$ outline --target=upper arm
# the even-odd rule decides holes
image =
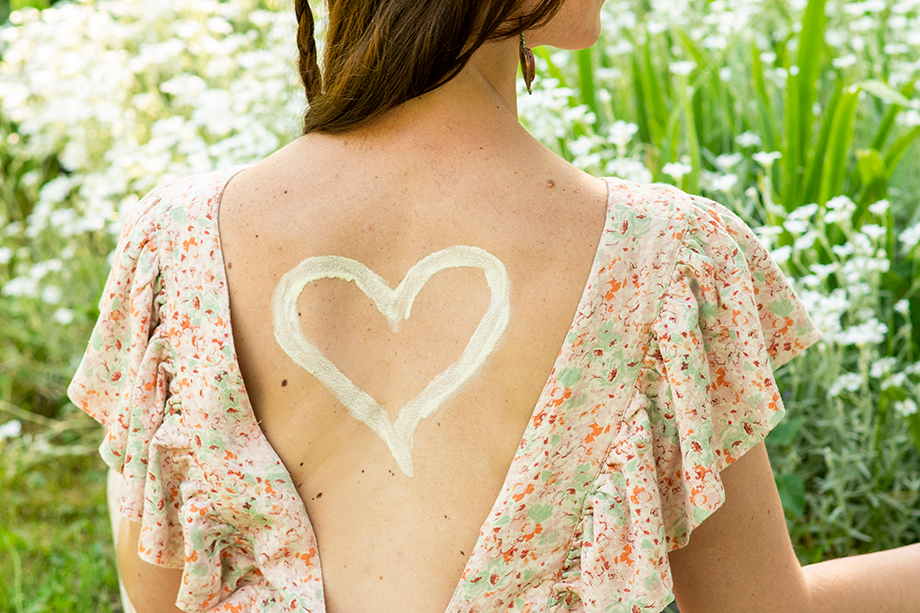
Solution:
[[[725,493],[725,503],[693,531],[689,544],[669,554],[675,594],[681,613],[707,613],[720,612],[743,613],[800,613],[808,610],[808,590],[804,574],[792,548],[781,504],[765,447],[762,441],[721,472]]]
[[[182,569],[163,568],[149,563],[141,559],[138,554],[138,546],[141,524],[122,518],[117,541],[117,554],[119,574],[127,594],[137,613],[183,613],[175,605],[182,579]]]

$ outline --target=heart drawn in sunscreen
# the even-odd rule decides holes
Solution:
[[[365,424],[384,440],[401,470],[409,477],[413,476],[411,453],[413,433],[421,419],[428,417],[470,378],[495,348],[510,319],[510,291],[507,273],[501,261],[483,249],[469,246],[453,246],[428,255],[411,268],[394,291],[383,279],[360,262],[340,256],[320,256],[307,258],[281,278],[272,298],[272,313],[276,341],[292,360],[309,372],[331,391],[353,416]],[[401,321],[409,318],[414,300],[421,289],[434,274],[446,269],[461,267],[479,268],[484,271],[490,291],[489,306],[459,359],[429,382],[422,392],[401,408],[395,423],[391,423],[384,408],[368,394],[357,386],[303,336],[297,313],[297,300],[308,283],[327,277],[354,282],[374,303],[387,320],[391,329],[397,333]]]

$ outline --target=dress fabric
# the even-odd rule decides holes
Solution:
[[[786,413],[772,372],[820,338],[807,312],[751,229],[724,206],[661,184],[642,185],[608,176],[608,216],[579,308],[524,434],[501,491],[486,519],[446,613],[517,611],[524,613],[659,613],[674,597],[667,553],[686,544],[693,529],[721,506],[725,496],[719,472],[764,438]],[[142,526],[138,555],[155,565],[184,569],[177,607],[188,612],[325,612],[320,562],[313,528],[288,473],[257,424],[238,368],[230,325],[229,300],[217,226],[217,209],[226,184],[244,165],[167,182],[151,191],[133,210],[124,226],[101,301],[99,319],[69,390],[71,400],[106,427],[100,455],[125,480],[119,511]]]

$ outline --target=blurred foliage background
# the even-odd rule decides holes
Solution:
[[[766,439],[794,545],[803,564],[920,541],[920,415],[916,393],[920,382],[920,253],[920,92],[920,0],[607,0],[602,12],[604,31],[596,46],[578,53],[539,47],[533,96],[519,88],[520,121],[542,142],[585,171],[639,181],[663,181],[727,204],[755,229],[788,276],[824,334],[821,341],[777,373],[788,416]],[[65,390],[90,335],[120,221],[144,193],[167,179],[261,159],[296,137],[304,100],[298,84],[292,7],[263,0],[74,0],[1,0],[0,26],[0,500],[0,605],[0,611],[120,611],[105,501],[103,464],[95,455],[102,431],[66,400]],[[322,7],[317,5],[321,51]]]

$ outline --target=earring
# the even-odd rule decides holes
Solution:
[[[535,62],[532,50],[526,46],[526,39],[522,30],[520,40],[520,63],[528,94],[532,94],[531,85],[535,76]]]

